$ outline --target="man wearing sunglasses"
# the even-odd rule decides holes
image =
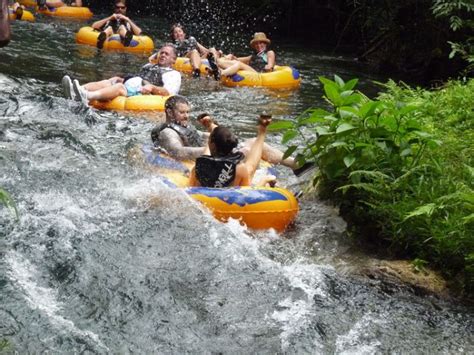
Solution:
[[[114,12],[111,16],[95,22],[91,26],[96,30],[101,31],[97,40],[97,46],[99,49],[103,48],[105,41],[114,34],[119,34],[124,46],[129,46],[134,34],[135,35],[139,35],[143,32],[136,24],[125,15],[127,9],[125,0],[115,0]]]

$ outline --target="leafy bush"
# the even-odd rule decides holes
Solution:
[[[437,91],[415,90],[405,86],[398,86],[391,82],[385,85],[387,91],[374,101],[354,89],[357,83],[356,79],[345,82],[336,75],[334,80],[319,78],[324,85],[325,98],[332,109],[309,109],[293,121],[283,121],[272,124],[271,129],[284,129],[283,143],[290,143],[302,138],[303,144],[291,144],[285,153],[286,157],[296,151],[300,164],[310,161],[316,162],[319,169],[313,180],[323,197],[328,197],[341,204],[341,212],[360,235],[376,235],[388,242],[397,253],[427,261],[439,267],[449,276],[463,275],[467,291],[474,291],[474,129],[474,113],[474,79],[466,83],[454,82]]]
[[[452,58],[456,55],[461,56],[469,64],[465,71],[468,73],[474,71],[474,38],[471,33],[474,29],[474,22],[472,19],[472,13],[474,13],[474,4],[471,0],[466,1],[462,0],[434,0],[431,10],[436,17],[445,17],[449,19],[449,24],[452,31],[458,31],[464,28],[471,34],[467,34],[463,42],[459,42],[447,41],[451,46],[451,52],[449,57]]]

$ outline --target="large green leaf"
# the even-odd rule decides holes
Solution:
[[[344,88],[345,84],[345,83],[342,78],[341,78],[337,75],[335,73],[334,77],[335,81],[339,87],[340,89]]]
[[[280,121],[271,123],[268,127],[268,130],[273,131],[278,131],[280,130],[293,128],[295,127],[295,123],[291,121],[283,120]]]
[[[332,134],[327,127],[321,126],[319,126],[315,128],[316,131],[318,135],[322,136],[325,135]]]
[[[284,160],[285,159],[292,155],[296,150],[297,148],[297,146],[289,146],[287,150],[285,151],[282,159]]]
[[[318,78],[323,84],[324,85],[335,85],[335,83],[333,81],[322,76],[318,77]]]
[[[363,118],[365,118],[372,115],[375,111],[378,106],[379,106],[379,102],[373,101],[368,101],[361,106],[359,110],[359,115]]]
[[[337,127],[336,132],[338,134],[343,132],[347,132],[348,131],[357,129],[357,127],[355,127],[352,125],[348,123],[343,123]]]
[[[294,138],[298,135],[298,132],[295,130],[290,129],[290,130],[285,131],[285,132],[282,138],[282,144],[285,144]]]
[[[362,96],[356,93],[353,93],[347,96],[343,96],[341,95],[343,97],[341,105],[352,105],[360,103],[362,99]]]
[[[355,156],[351,155],[346,155],[348,156],[345,156],[343,160],[346,167],[348,168],[353,165],[353,164],[356,160]]]
[[[351,79],[350,81],[346,82],[344,86],[343,87],[343,91],[350,90],[351,90],[357,85],[358,81],[358,79],[354,78],[356,79]]]
[[[333,105],[337,107],[340,106],[340,105],[342,101],[339,93],[336,87],[333,83],[332,83],[328,85],[324,85],[324,89],[326,96]]]
[[[347,106],[343,106],[338,109],[339,115],[340,113],[341,118],[345,119],[346,118],[358,118],[358,114],[359,114],[357,109],[353,107]]]

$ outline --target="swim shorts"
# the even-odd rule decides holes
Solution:
[[[143,81],[141,77],[132,77],[124,82],[124,84],[127,90],[127,97],[139,95],[141,94],[141,90]]]

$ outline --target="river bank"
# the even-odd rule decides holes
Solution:
[[[314,108],[306,111],[294,121],[278,122],[272,128],[285,130],[285,137],[303,136],[307,143],[302,145],[289,143],[289,151],[297,150],[302,157],[302,162],[314,161],[319,169],[314,178],[313,184],[318,186],[320,195],[334,201],[340,206],[341,215],[348,221],[350,234],[394,255],[411,258],[414,266],[421,271],[425,265],[431,265],[444,274],[460,295],[470,298],[473,292],[474,213],[474,144],[474,111],[474,80],[450,82],[436,90],[415,89],[389,82],[376,99],[372,100],[355,90],[357,79],[346,82],[336,76],[334,81],[324,78],[319,78],[324,85],[325,97],[333,109]]]

